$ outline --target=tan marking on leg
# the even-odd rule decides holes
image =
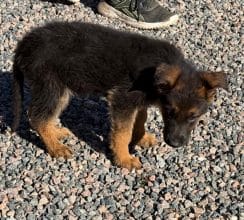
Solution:
[[[71,149],[63,144],[62,145],[59,141],[59,130],[56,126],[54,122],[55,121],[48,121],[40,123],[39,124],[35,126],[35,128],[41,137],[47,148],[48,153],[52,156],[55,157],[63,157],[66,159],[71,157],[72,153]]]
[[[56,110],[53,117],[55,119],[52,119],[57,121],[60,115],[64,109],[68,106],[71,94],[72,94],[70,90],[68,89],[66,89],[63,94],[59,100],[59,102],[56,108]],[[57,127],[56,125],[56,137],[59,139],[63,139],[69,136],[74,136],[74,135],[68,128],[62,127]]]
[[[62,128],[58,127],[57,128],[57,138],[59,139],[63,139],[67,137],[71,137],[75,135],[69,130],[69,129],[65,127],[60,127]]]
[[[124,121],[120,121],[112,122],[111,141],[111,148],[114,154],[114,159],[116,164],[122,167],[126,168],[130,170],[134,168],[139,169],[141,168],[141,164],[139,160],[139,158],[133,157],[129,152],[128,146],[131,139],[133,126],[135,120],[136,112],[131,116],[128,120]]]
[[[132,146],[137,144],[143,147],[150,147],[156,144],[157,142],[155,135],[145,132],[145,124],[147,117],[147,110],[146,108],[138,111],[134,125],[133,131],[132,140],[130,144]]]
[[[59,102],[57,106],[56,105],[56,109],[53,117],[54,118],[58,119],[60,115],[68,105],[69,103],[71,94],[72,94],[70,90],[66,89],[63,94],[59,100]]]

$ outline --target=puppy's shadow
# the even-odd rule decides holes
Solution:
[[[104,153],[106,157],[111,158],[110,150],[108,148],[108,136],[110,128],[110,123],[107,105],[106,101],[100,97],[94,96],[95,97],[77,98],[73,98],[70,103],[67,109],[63,113],[61,117],[61,121],[63,125],[71,130],[75,134],[78,139],[83,141],[90,146],[93,150]],[[6,72],[0,71],[0,132],[3,133],[10,129],[13,117],[12,112],[12,102],[11,93],[12,95],[11,87],[12,77],[10,72]],[[23,111],[19,128],[16,133],[22,138],[40,148],[45,149],[44,145],[38,136],[32,131],[31,131],[26,112],[28,108],[28,104],[30,100],[30,95],[28,87],[25,86],[24,93]]]
[[[9,72],[4,72],[0,71],[0,131],[1,133],[5,132],[5,131],[10,124],[11,122],[11,90],[11,73]]]
[[[75,135],[75,136],[89,145],[96,151],[103,152],[108,156],[110,152],[108,148],[108,136],[110,129],[110,122],[107,103],[103,98],[96,96],[92,96],[84,98],[78,98],[76,97],[72,99],[67,109],[63,113],[61,117],[61,121],[64,126],[70,129]]]
[[[12,99],[12,82],[13,78],[11,72],[4,72],[0,70],[0,133],[5,133],[11,130],[11,125],[13,120],[13,116],[12,107],[13,106]],[[25,139],[26,141],[31,143],[42,149],[46,149],[45,148],[43,144],[39,138],[32,132],[31,132],[26,113],[27,107],[30,100],[30,97],[27,86],[24,89],[24,96],[22,113],[20,122],[19,127],[16,133],[21,139]],[[16,136],[12,136],[11,138],[12,140],[17,137]]]
[[[90,7],[94,12],[98,11],[96,9],[97,3],[98,5],[99,0],[80,0],[80,4],[81,3],[86,7]],[[40,0],[40,1],[53,3],[54,4],[56,3],[68,5],[72,5],[72,3],[71,3],[67,0]]]

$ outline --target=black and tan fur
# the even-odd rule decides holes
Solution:
[[[118,31],[93,24],[74,22],[70,23],[60,22],[55,22],[33,30],[24,37],[19,43],[16,50],[14,60],[14,111],[15,117],[13,125],[13,131],[17,128],[20,118],[24,79],[29,84],[32,98],[28,112],[31,126],[37,131],[45,144],[49,153],[53,156],[69,158],[72,153],[68,147],[60,143],[60,139],[72,133],[66,128],[59,128],[56,123],[57,119],[68,104],[71,95],[82,95],[86,93],[95,93],[107,96],[109,104],[112,125],[110,137],[110,147],[114,155],[114,160],[116,164],[130,169],[142,167],[139,159],[129,154],[128,145],[141,144],[147,146],[155,144],[156,140],[154,136],[145,132],[144,124],[147,117],[146,109],[151,105],[156,105],[162,110],[165,126],[164,135],[166,143],[175,147],[186,145],[190,134],[200,116],[207,111],[208,104],[217,87],[227,88],[226,75],[222,72],[210,72],[198,70],[184,58],[183,54],[173,45],[165,41],[150,39],[140,35]]]

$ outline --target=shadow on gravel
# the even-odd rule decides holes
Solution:
[[[108,147],[108,136],[110,129],[110,122],[108,113],[107,102],[96,95],[91,97],[81,98],[74,97],[71,101],[67,109],[63,113],[61,117],[61,121],[63,125],[71,130],[75,135],[77,137],[82,140],[96,151],[104,153],[106,156],[110,157],[110,153]]]
[[[67,109],[63,113],[61,117],[61,123],[66,127],[70,129],[76,136],[79,140],[83,140],[87,144],[94,150],[104,153],[110,160],[111,156],[108,147],[108,137],[110,126],[107,105],[106,101],[98,97],[91,97],[87,98],[73,98],[70,103]],[[12,116],[11,99],[11,87],[12,77],[10,72],[4,72],[0,71],[0,132],[3,133],[11,126],[13,115]],[[40,148],[45,149],[44,145],[39,138],[35,133],[31,131],[26,113],[30,99],[29,89],[25,86],[24,101],[24,107],[23,112],[21,117],[21,121],[17,134],[22,138]]]
[[[5,131],[10,124],[11,122],[11,120],[10,120],[12,116],[11,111],[11,106],[10,99],[11,101],[10,94],[11,96],[10,91],[11,73],[7,72],[4,72],[0,71],[0,131],[1,133]]]
[[[12,110],[12,97],[11,99],[12,93],[11,89],[12,85],[12,79],[11,72],[4,72],[0,71],[0,129],[1,133],[4,133],[7,129],[10,130],[11,125],[13,117]],[[23,102],[24,109],[22,109],[23,112],[21,117],[21,121],[19,127],[19,128],[16,133],[23,139],[24,139],[28,142],[30,142],[42,149],[44,149],[44,146],[38,137],[32,132],[31,132],[28,121],[27,116],[25,113],[27,108],[26,106],[30,99],[30,97],[28,94],[28,88],[25,88],[24,95],[24,104]]]
[[[98,5],[99,0],[80,0],[80,3],[84,4],[85,7],[90,7],[94,12],[98,11],[96,9],[97,3]],[[54,3],[54,4],[56,3],[68,5],[72,5],[72,3],[67,0],[41,0],[39,1]]]

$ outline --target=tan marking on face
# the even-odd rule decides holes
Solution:
[[[187,113],[188,111],[188,115],[189,117],[193,115],[194,115],[198,116],[199,114],[199,110],[197,106],[195,106],[191,107],[190,109],[188,109]]]
[[[200,97],[202,98],[206,98],[206,94],[207,92],[205,87],[203,86],[201,87],[196,90],[196,94]]]

